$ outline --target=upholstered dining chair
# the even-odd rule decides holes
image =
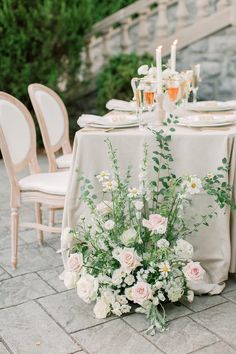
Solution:
[[[61,98],[51,89],[41,84],[34,83],[34,84],[29,85],[28,90],[31,101],[38,121],[49,163],[49,171],[54,172],[60,170],[69,168],[72,160],[71,147],[69,139],[69,127],[67,110]],[[58,157],[55,154],[62,150],[62,154]]]
[[[47,226],[42,224],[42,210],[41,205],[52,206],[56,208],[63,208],[68,178],[68,171],[49,173],[40,173],[36,152],[36,136],[34,122],[27,108],[18,100],[12,96],[4,92],[0,92],[0,147],[7,171],[10,183],[11,189],[10,205],[11,209],[11,232],[12,254],[11,259],[13,268],[16,268],[17,264],[18,242],[19,214],[19,209],[22,203],[30,202],[35,204],[35,209],[36,223],[22,223],[21,226],[28,228],[36,228],[38,235],[38,241],[41,245],[43,241],[43,232],[58,233],[62,232],[60,228]],[[17,174],[28,167],[30,173],[25,177],[19,179]]]

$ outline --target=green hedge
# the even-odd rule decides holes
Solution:
[[[121,54],[114,57],[110,59],[108,63],[104,67],[102,71],[98,74],[97,81],[97,108],[99,113],[103,114],[106,112],[105,105],[109,99],[114,98],[128,100],[132,98],[131,82],[131,78],[137,76],[137,68],[143,64],[149,65],[153,64],[153,59],[151,55],[147,54],[140,56],[134,54]]]

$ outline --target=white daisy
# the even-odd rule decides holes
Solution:
[[[114,180],[108,180],[110,181],[106,181],[102,183],[104,193],[105,192],[110,191],[114,191],[117,187],[117,182]]]
[[[129,188],[128,193],[129,191],[128,197],[133,199],[134,198],[138,198],[136,197],[140,196],[140,191],[139,189],[134,187],[135,188]]]
[[[107,180],[109,180],[110,174],[108,171],[101,171],[100,174],[99,174],[95,177],[97,178],[99,182],[103,182]]]
[[[167,277],[169,272],[171,271],[171,269],[170,265],[168,261],[163,261],[165,262],[161,262],[159,266],[159,271],[160,269],[161,274],[163,277]]]

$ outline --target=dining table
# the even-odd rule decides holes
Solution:
[[[155,132],[161,129],[169,133],[169,126],[158,125],[152,129],[135,127],[115,129],[101,129],[85,128],[78,131],[75,136],[73,150],[73,157],[65,203],[63,219],[63,227],[75,228],[81,215],[89,216],[88,210],[81,200],[81,175],[90,180],[98,197],[98,202],[102,200],[102,194],[101,187],[96,177],[101,171],[107,171],[111,169],[106,140],[109,139],[117,153],[121,174],[125,173],[128,167],[131,166],[131,187],[138,187],[138,169],[143,156],[143,149],[145,142],[148,146],[149,163],[148,168],[148,178],[155,181],[156,173],[153,168],[152,156],[157,147]],[[196,175],[202,178],[209,173],[217,173],[217,168],[222,165],[222,159],[226,158],[230,164],[230,168],[226,175],[226,179],[232,186],[232,198],[236,201],[236,124],[223,127],[197,127],[175,126],[175,131],[171,133],[170,147],[173,158],[171,169],[177,176],[184,175]],[[229,207],[217,210],[217,215],[213,218],[208,226],[201,226],[199,232],[189,236],[188,241],[194,246],[194,259],[199,261],[206,271],[207,277],[206,283],[212,285],[199,291],[203,293],[220,293],[224,287],[224,282],[228,279],[229,273],[236,273],[236,212],[230,211]],[[193,196],[193,210],[198,214],[207,213],[208,205],[213,203],[211,197],[204,192]]]

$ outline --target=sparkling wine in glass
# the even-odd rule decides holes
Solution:
[[[144,90],[143,79],[135,78],[134,77],[131,81],[131,85],[133,90],[134,96],[134,100],[136,104],[136,113],[139,123],[139,128],[143,128],[145,124],[144,125],[144,121],[142,115],[144,107]]]
[[[197,102],[197,95],[199,87],[200,79],[200,64],[197,64],[193,66],[193,70],[192,83],[193,101],[193,102]]]

